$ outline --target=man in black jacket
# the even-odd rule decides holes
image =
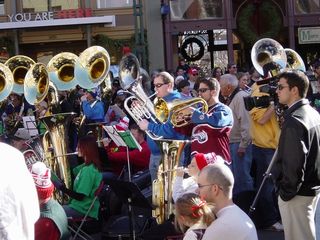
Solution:
[[[273,172],[278,190],[279,195],[278,202],[281,215],[284,227],[285,239],[289,239],[293,240],[297,239],[316,239],[314,218],[320,189],[320,150],[319,146],[320,138],[320,116],[318,112],[310,106],[306,96],[309,84],[308,78],[301,72],[289,71],[280,74],[277,92],[279,98],[279,102],[288,106],[288,110],[285,112],[280,139]]]

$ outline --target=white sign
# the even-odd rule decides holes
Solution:
[[[320,43],[320,27],[304,27],[302,28],[298,28],[298,34],[299,44],[307,44]]]

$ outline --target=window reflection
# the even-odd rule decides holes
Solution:
[[[133,0],[97,0],[97,8],[117,8],[128,7],[132,7],[133,5]]]
[[[175,21],[176,20],[204,19],[209,18],[219,18],[223,17],[223,1],[221,0],[171,0],[170,2],[170,6],[171,20]]]
[[[80,8],[81,4],[80,5],[80,0],[49,0],[45,1],[41,0],[22,0],[22,6],[23,12],[27,13],[28,12],[36,12],[53,11],[57,11],[71,9],[75,9]]]
[[[4,1],[5,0],[0,0],[0,15],[4,15],[5,14]]]
[[[298,14],[319,13],[320,11],[320,1],[318,0],[295,0],[295,13]]]

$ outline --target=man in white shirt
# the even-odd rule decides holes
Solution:
[[[234,182],[234,178],[230,169],[226,165],[219,163],[210,164],[201,170],[198,180],[199,195],[209,203],[213,203],[215,207],[214,210],[217,218],[206,230],[202,240],[235,240],[233,239],[242,240],[258,240],[255,226],[251,219],[237,206],[232,202],[232,193]]]
[[[18,150],[4,143],[0,143],[0,151],[2,155],[0,159],[0,239],[7,240],[34,240],[34,225],[39,217],[39,206],[37,194],[33,179],[26,166],[23,154]]]

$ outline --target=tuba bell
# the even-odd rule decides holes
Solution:
[[[73,53],[67,52],[63,52],[56,55],[48,62],[47,67],[49,77],[50,81],[54,83],[58,89],[62,91],[67,90],[74,88],[77,84],[77,81],[75,75],[75,69],[81,67],[78,56]]]
[[[2,104],[10,94],[13,88],[14,82],[13,75],[9,68],[5,65],[1,63],[0,64],[0,104],[1,102],[0,107]]]
[[[169,119],[174,127],[181,127],[185,126],[189,124],[193,113],[195,109],[198,109],[205,113],[208,111],[208,104],[204,99],[197,97],[189,99],[183,100],[177,100],[170,103],[167,103],[164,99],[160,98],[156,101],[155,106],[155,110],[157,118],[160,122],[165,123]]]
[[[266,74],[271,74],[271,77],[277,75],[280,71],[286,67],[287,61],[287,57],[284,49],[281,44],[274,40],[270,38],[264,38],[257,41],[252,48],[251,55],[251,59],[254,66],[257,71],[263,76],[267,77]],[[268,67],[268,65],[272,65],[272,67]]]
[[[8,59],[5,63],[6,66],[8,66],[13,75],[14,83],[12,91],[16,93],[20,94],[24,92],[24,83],[25,77],[28,71],[35,62],[30,58],[26,56],[22,55],[17,55]]]
[[[298,70],[299,70],[305,73],[306,69],[305,65],[301,57],[297,52],[292,49],[288,48],[285,48],[284,50],[286,54],[287,58],[287,68]]]
[[[44,99],[47,95],[49,87],[49,78],[48,73],[44,64],[40,63],[36,63],[30,68],[26,74],[24,84],[24,90],[25,98],[27,102],[33,105],[38,104],[42,101],[44,100]]]
[[[76,77],[81,87],[87,89],[94,88],[100,85],[107,77],[110,67],[110,58],[109,54],[106,49],[100,46],[91,46],[82,52],[79,57],[79,61],[80,65],[75,70]]]

